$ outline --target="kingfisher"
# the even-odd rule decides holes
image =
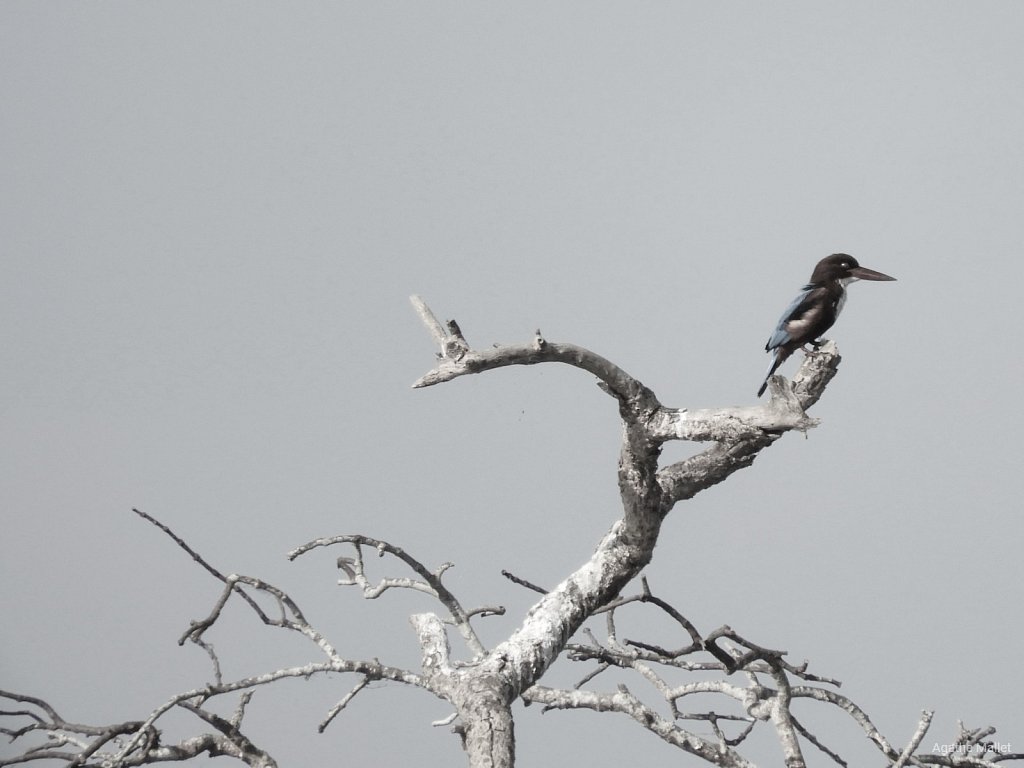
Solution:
[[[757,395],[762,396],[767,386],[768,380],[792,353],[808,344],[816,348],[821,345],[817,340],[834,324],[845,303],[846,297],[846,286],[857,280],[895,281],[891,276],[860,266],[856,259],[847,254],[837,253],[822,259],[814,269],[809,282],[785,310],[765,347],[766,352],[772,353],[771,364]]]

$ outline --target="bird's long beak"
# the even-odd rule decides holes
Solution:
[[[863,267],[857,267],[850,270],[850,275],[858,279],[876,281],[894,281],[897,279],[888,275]]]

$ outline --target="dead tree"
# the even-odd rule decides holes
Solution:
[[[509,768],[515,763],[513,707],[519,700],[553,710],[581,708],[626,715],[665,741],[713,765],[737,768],[754,765],[739,749],[755,727],[762,723],[775,731],[785,766],[805,766],[804,751],[811,746],[843,766],[842,758],[796,719],[790,706],[797,700],[818,702],[844,711],[872,742],[886,765],[993,766],[1024,755],[1003,753],[988,739],[995,729],[960,730],[946,753],[917,752],[933,715],[924,711],[916,731],[902,748],[887,740],[860,707],[837,691],[838,683],[787,661],[785,652],[759,646],[726,626],[704,634],[668,602],[654,595],[642,577],[637,594],[622,595],[651,560],[662,523],[676,504],[744,469],[786,432],[812,429],[818,423],[806,415],[835,375],[841,358],[831,341],[808,355],[792,382],[774,376],[768,403],[754,407],[692,410],[664,407],[650,389],[604,357],[572,344],[547,342],[538,331],[529,343],[472,349],[454,320],[443,326],[416,296],[412,303],[440,349],[435,367],[413,385],[425,387],[506,366],[562,362],[590,374],[617,405],[623,432],[617,473],[623,513],[597,545],[591,559],[549,590],[507,573],[511,580],[542,595],[504,642],[488,649],[476,633],[473,619],[505,612],[500,606],[465,607],[442,582],[449,563],[431,569],[400,547],[365,535],[342,535],[308,542],[289,553],[290,560],[320,548],[343,547],[337,563],[346,584],[372,600],[393,589],[414,589],[439,601],[442,611],[412,615],[410,620],[422,653],[419,670],[342,657],[324,634],[308,622],[293,597],[258,578],[220,572],[166,526],[141,510],[137,513],[162,529],[224,586],[208,616],[192,622],[178,642],[199,644],[212,660],[212,679],[175,695],[139,720],[97,727],[68,721],[42,699],[0,691],[13,708],[2,709],[3,732],[24,748],[17,756],[0,760],[0,767],[50,758],[74,766],[132,766],[190,759],[204,754],[231,756],[250,766],[275,766],[275,760],[242,731],[245,709],[256,688],[287,678],[351,672],[357,681],[326,714],[318,728],[322,732],[371,681],[390,680],[424,689],[452,705],[452,715],[440,724],[452,724],[473,768]],[[280,668],[255,677],[225,681],[217,655],[205,638],[231,599],[243,599],[265,625],[300,634],[315,646],[319,658],[301,666]],[[660,611],[678,625],[683,644],[675,649],[618,637],[616,614],[634,603]],[[193,714],[210,730],[173,744],[164,744],[158,724],[165,713],[180,709]],[[608,669],[628,670],[656,692],[656,703],[647,703],[623,684],[602,693],[589,685]],[[545,673],[561,655],[590,668],[573,689],[556,689],[540,684]],[[676,439],[711,443],[705,451],[662,467],[659,460],[663,444]],[[399,561],[408,574],[369,577],[366,554]],[[732,712],[680,709],[695,694],[719,695]],[[233,695],[239,696],[231,718],[213,713],[206,704]],[[595,615],[604,617],[606,635],[602,641],[583,623]],[[702,673],[703,677],[679,684],[668,678],[678,672]],[[699,735],[690,722],[708,723],[714,736]],[[456,635],[464,648],[454,652],[450,643]]]

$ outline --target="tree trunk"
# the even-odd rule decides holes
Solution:
[[[503,686],[498,680],[482,679],[474,675],[465,680],[465,698],[458,697],[457,705],[464,728],[463,738],[470,768],[513,768],[515,760],[514,723],[510,704],[505,702],[499,692]]]

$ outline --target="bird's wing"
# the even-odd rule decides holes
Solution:
[[[781,347],[795,338],[804,335],[800,333],[815,323],[819,319],[817,315],[821,305],[818,295],[824,288],[808,283],[794,299],[781,316],[776,327],[764,348],[768,351]]]

